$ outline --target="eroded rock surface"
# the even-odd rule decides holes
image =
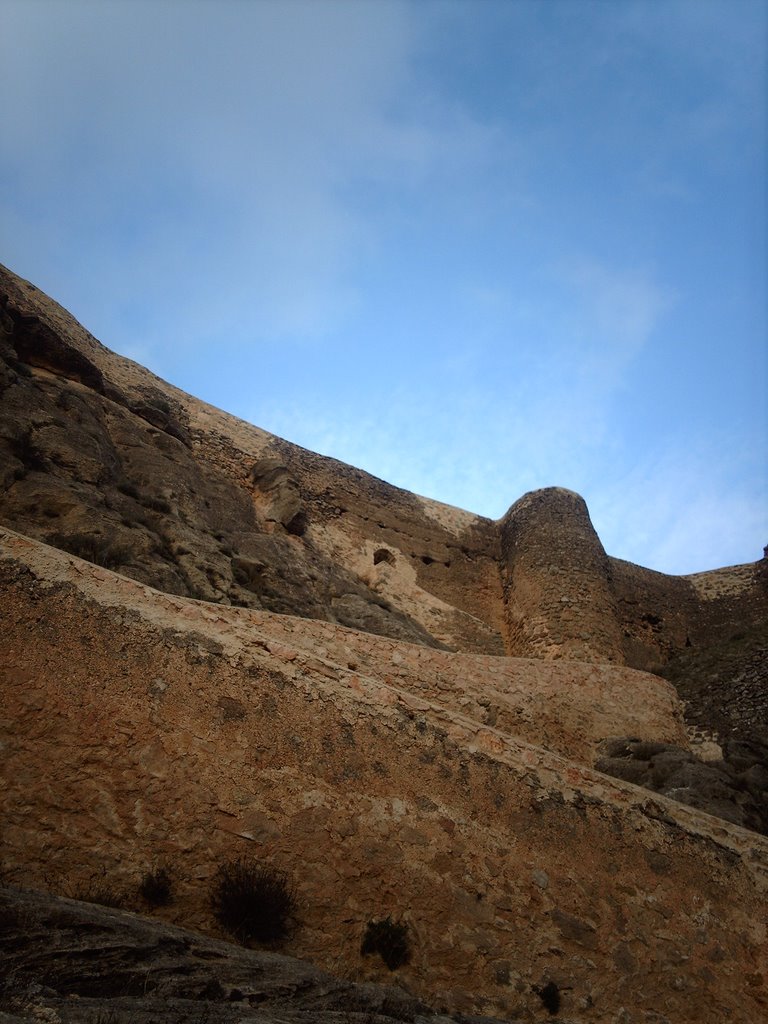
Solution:
[[[354,468],[313,454],[197,401],[101,345],[62,308],[30,284],[0,266],[0,522],[168,592],[210,601],[315,618],[429,646],[499,655],[609,662],[657,672],[682,652],[716,650],[738,631],[765,624],[768,608],[768,561],[681,578],[668,577],[608,556],[597,538],[582,498],[557,487],[522,496],[498,523],[403,491]]]
[[[391,1024],[397,1022],[427,1024],[472,1024],[472,1018],[441,1015],[396,985],[359,984],[327,974],[308,963],[273,952],[246,949],[138,915],[43,893],[0,887],[0,1021],[44,1021],[50,1024],[148,1024],[152,1022],[230,1024]]]
[[[628,737],[604,741],[601,745],[601,755],[594,765],[598,770],[652,790],[755,831],[768,835],[768,747],[761,742],[726,741],[721,758],[703,761],[690,751],[673,744],[643,741]]]
[[[126,893],[157,863],[172,866],[177,900],[161,911],[166,920],[218,936],[209,900],[210,881],[223,861],[247,852],[293,876],[305,910],[287,951],[355,979],[392,982],[388,968],[360,955],[365,923],[390,916],[408,923],[414,955],[396,971],[399,987],[445,1012],[616,1024],[752,1023],[768,1016],[766,910],[768,847],[755,830],[764,823],[765,668],[768,560],[674,579],[613,558],[604,551],[580,496],[556,487],[524,495],[498,523],[406,492],[351,467],[313,454],[197,401],[105,348],[54,301],[0,267],[0,738],[5,773],[0,798],[2,867],[7,880],[70,892],[105,876]],[[203,1012],[257,1020],[320,1019],[290,984],[290,1002],[262,1007],[202,995]],[[55,1019],[55,1006],[26,1007],[35,1019]],[[66,951],[57,945],[51,959],[66,978]],[[365,1003],[371,1021],[389,1009]],[[316,1013],[338,1013],[321,1001]]]
[[[168,592],[205,600],[319,618],[432,646],[443,645],[412,617],[306,535],[309,515],[295,478],[279,456],[264,455],[271,440],[253,427],[246,450],[236,451],[231,441],[195,427],[183,397],[139,368],[107,352],[62,311],[24,283],[0,269],[0,284],[4,285],[0,345],[0,516],[29,534]]]
[[[370,981],[392,981],[388,968],[360,955],[365,922],[388,916],[408,922],[414,954],[397,972],[397,981],[430,1006],[511,1019],[540,1019],[546,986],[555,985],[562,998],[561,1018],[612,1023],[627,1004],[642,1024],[759,1020],[766,1009],[768,846],[759,835],[590,769],[601,732],[628,735],[644,706],[649,714],[647,741],[662,728],[676,747],[686,742],[674,691],[660,679],[618,666],[454,655],[322,622],[185,600],[150,588],[6,530],[3,539],[0,668],[5,694],[0,732],[7,772],[0,799],[3,869],[8,880],[66,891],[104,875],[125,892],[135,892],[143,873],[158,863],[172,866],[177,884],[177,901],[160,912],[167,920],[217,935],[209,900],[210,882],[220,864],[247,851],[294,878],[304,910],[285,952]],[[560,700],[557,718],[545,719],[540,691]]]

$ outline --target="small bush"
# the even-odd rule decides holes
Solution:
[[[214,876],[211,903],[214,914],[220,924],[242,942],[254,941],[265,943],[277,942],[288,936],[297,907],[296,893],[286,874],[269,866],[257,864],[245,858],[222,864]]]
[[[166,906],[173,902],[172,881],[169,871],[164,867],[159,868],[145,873],[139,886],[139,895],[150,907],[159,907]]]
[[[394,970],[410,961],[410,943],[407,924],[403,922],[393,922],[389,915],[385,920],[369,921],[361,946],[361,952],[364,956],[378,954],[390,970]]]
[[[545,1009],[552,1015],[557,1014],[560,1008],[561,1002],[559,987],[555,982],[551,981],[542,987],[534,987],[534,990],[539,997]]]

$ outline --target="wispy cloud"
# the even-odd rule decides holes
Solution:
[[[563,335],[573,339],[569,370],[582,384],[598,383],[604,388],[613,388],[620,384],[633,362],[653,339],[662,318],[673,302],[671,288],[660,286],[648,272],[611,267],[593,260],[581,258],[561,267],[560,272],[564,285],[570,292],[569,310],[563,328]]]
[[[27,219],[44,216],[52,245],[91,260],[98,237],[109,234],[112,244],[88,270],[102,279],[113,306],[140,289],[147,306],[158,311],[152,338],[112,338],[113,343],[160,345],[175,337],[188,343],[237,327],[257,337],[321,337],[338,328],[356,304],[352,270],[373,239],[364,189],[419,187],[466,176],[490,148],[488,130],[462,112],[416,93],[406,109],[400,101],[410,86],[414,23],[402,4],[356,5],[335,2],[223,3],[213,9],[206,3],[22,3],[5,3],[0,98],[4,126],[1,164],[6,175],[15,176]],[[32,53],[36,74],[25,72]]]
[[[420,367],[414,381],[391,378],[386,371],[368,381],[351,366],[348,395],[331,409],[322,395],[287,405],[261,397],[258,403],[244,406],[241,414],[305,446],[363,467],[397,484],[463,505],[483,514],[498,516],[527,488],[552,484],[582,488],[613,443],[611,425],[615,401],[631,374],[633,363],[651,340],[669,300],[647,275],[610,270],[593,262],[580,261],[560,275],[560,291],[553,287],[547,292],[554,307],[548,316],[540,306],[537,330],[550,338],[550,345],[538,345],[518,336],[519,353],[514,347],[500,359],[482,348],[450,350],[428,368]],[[511,303],[501,291],[468,290],[469,299],[508,324]]]
[[[756,469],[760,415],[756,368],[764,357],[757,285],[765,260],[758,233],[760,118],[764,112],[765,15],[760,0],[597,3],[351,3],[344,0],[262,0],[258,3],[133,0],[4,0],[0,38],[0,239],[5,261],[63,301],[98,336],[181,386],[301,444],[349,461],[410,489],[495,517],[530,488],[560,483],[583,493],[604,525],[606,547],[644,560],[635,536],[671,564],[687,550],[685,518],[695,505],[701,550],[718,513],[744,537],[766,485]],[[719,428],[723,439],[717,460],[695,453]],[[734,452],[752,447],[752,460],[732,474]]]

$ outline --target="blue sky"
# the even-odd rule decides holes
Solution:
[[[768,95],[768,5],[762,0],[463,0],[279,0],[120,0],[0,0],[0,260],[54,296],[103,342],[189,392],[307,448],[337,457],[411,490],[495,518],[528,489],[558,484],[582,493],[608,553],[669,573],[688,573],[759,558],[768,539],[768,384],[766,214]]]

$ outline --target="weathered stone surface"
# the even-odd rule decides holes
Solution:
[[[561,488],[550,488],[525,495],[512,506],[501,521],[501,537],[506,608],[511,652],[519,656],[576,658],[583,660],[622,663],[621,630],[615,597],[611,590],[609,560],[592,526],[585,503],[580,496]]]
[[[289,950],[348,976],[392,981],[386,968],[359,954],[365,923],[391,916],[411,928],[414,956],[396,971],[397,984],[447,1012],[602,1022],[757,1021],[766,1017],[766,841],[739,826],[761,827],[766,776],[765,624],[768,607],[768,561],[674,579],[607,556],[579,496],[555,487],[523,496],[498,523],[404,492],[349,466],[312,454],[191,398],[100,345],[71,316],[29,284],[0,267],[0,524],[0,704],[2,864],[8,878],[72,892],[108,876],[129,898],[150,866],[169,865],[178,898],[161,912],[170,921],[215,933],[208,888],[220,862],[249,850],[294,878],[305,909]],[[631,781],[614,781],[591,767],[611,737],[604,766]],[[644,671],[665,672],[686,701],[685,716],[672,686]]]
[[[540,992],[555,984],[562,1000],[561,1018],[612,1023],[629,1004],[635,1020],[758,1021],[768,1005],[764,973],[768,845],[757,835],[596,772],[584,762],[593,753],[601,686],[623,679],[660,713],[672,694],[661,681],[620,667],[455,655],[358,633],[333,624],[195,602],[150,590],[124,577],[5,531],[0,669],[4,694],[2,734],[7,779],[0,798],[5,876],[20,883],[55,886],[64,891],[105,874],[129,896],[152,864],[169,864],[176,880],[177,902],[159,912],[166,920],[215,934],[209,903],[209,882],[220,862],[249,850],[294,877],[302,903],[301,923],[285,951],[360,980],[392,980],[391,972],[359,954],[366,922],[389,914],[408,923],[414,939],[413,957],[395,975],[417,998],[450,1011],[535,1020],[543,1013]],[[569,758],[523,740],[527,691],[559,675],[563,702],[557,743],[574,747]],[[486,701],[504,687],[514,680],[515,700],[488,725]],[[620,701],[606,707],[612,722],[625,713]],[[679,730],[673,703],[668,725]]]
[[[189,398],[140,367],[107,351],[64,311],[36,289],[0,267],[0,302],[3,314],[0,337],[0,521],[79,554],[83,537],[95,538],[113,568],[166,591],[205,600],[320,618],[432,646],[448,646],[503,653],[495,605],[499,591],[492,523],[431,503],[328,459],[322,459]],[[385,540],[399,556],[387,575],[374,565],[373,553]],[[261,562],[262,573],[242,573],[243,562]]]
[[[596,769],[610,775],[645,787],[714,815],[764,834],[768,833],[768,745],[758,742],[727,741],[722,758],[704,762],[691,751],[672,744],[643,742],[637,738],[611,738],[600,744],[600,755],[595,764]]]
[[[95,1021],[125,1024],[206,1020],[212,1024],[310,1024],[387,1024],[394,1021],[416,1024],[470,1024],[469,1019],[439,1014],[395,985],[357,984],[322,972],[308,963],[269,951],[249,950],[135,914],[42,893],[6,887],[0,889],[0,1021],[47,1021],[51,1024],[91,1024]]]
[[[721,743],[736,742],[768,744],[768,623],[764,620],[755,625],[749,626],[749,617],[745,614],[742,626],[729,628],[723,638],[704,646],[686,648],[676,653],[660,671],[675,687],[686,704],[686,718],[689,724],[703,736],[715,736]]]
[[[224,646],[234,659],[257,646],[292,674],[317,674],[356,690],[375,681],[385,701],[395,692],[415,719],[436,705],[471,721],[480,735],[502,732],[561,754],[585,765],[592,765],[605,737],[630,731],[637,736],[662,737],[661,750],[669,743],[685,744],[685,729],[674,690],[660,678],[618,666],[540,661],[442,652],[366,634],[319,621],[303,621],[266,612],[250,615],[225,607],[190,604],[157,593],[0,527],[0,580],[7,591],[1,598],[7,630],[18,624],[25,579],[31,584],[35,576],[76,588],[117,609],[153,606],[151,618],[175,629],[179,618],[185,627],[192,615],[215,651]],[[168,684],[157,677],[151,685],[153,695],[163,696]],[[218,703],[231,706],[230,696]]]
[[[522,497],[498,523],[402,491],[353,468],[306,451],[190,398],[140,367],[107,351],[56,303],[6,269],[0,267],[0,521],[31,536],[72,548],[86,534],[115,549],[105,555],[122,573],[174,594],[322,619],[418,643],[484,653],[607,661],[655,672],[682,652],[716,650],[737,630],[765,624],[768,607],[768,561],[675,579],[605,555],[581,498],[556,487]],[[740,720],[737,735],[750,740],[749,726]],[[697,688],[691,694],[691,720],[696,719]],[[243,571],[244,563],[260,563],[261,572]]]

